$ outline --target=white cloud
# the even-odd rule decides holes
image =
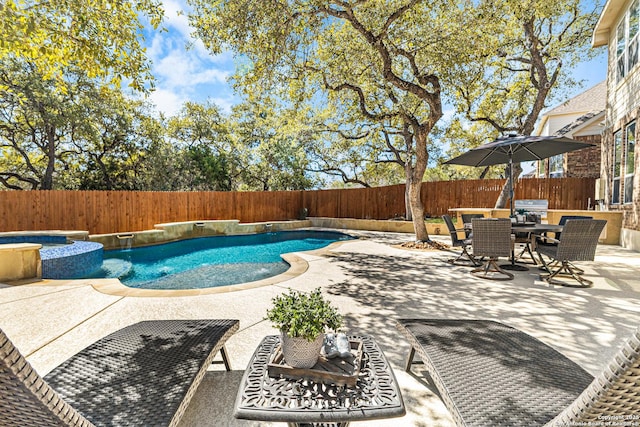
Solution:
[[[188,18],[178,12],[186,9],[187,5],[183,0],[164,0],[166,20],[164,24],[167,32],[153,32],[148,41],[147,54],[152,61],[152,72],[156,79],[156,89],[150,97],[160,111],[171,116],[180,109],[183,103],[187,101],[202,102],[209,99],[225,111],[230,111],[231,107],[237,100],[230,85],[227,80],[234,70],[233,56],[229,53],[214,56],[207,51],[201,41],[192,39],[190,34],[194,31],[188,24]],[[187,49],[189,43],[192,47]]]
[[[181,34],[184,39],[189,39],[193,30],[188,23],[188,18],[186,13],[182,13],[180,12],[188,10],[187,3],[173,0],[164,0],[163,5],[166,19],[164,24],[171,27]]]
[[[209,83],[214,84],[222,83],[226,84],[226,80],[230,73],[227,71],[211,67],[211,64],[203,63],[197,56],[191,55],[183,50],[173,49],[157,62],[155,62],[154,73],[158,78],[162,79],[168,88],[182,87],[186,87]]]
[[[187,98],[174,91],[162,89],[157,89],[149,95],[150,100],[156,107],[158,111],[170,116],[175,115],[181,108],[184,102],[188,100]]]
[[[218,106],[223,113],[227,114],[231,113],[231,110],[233,106],[237,103],[237,100],[231,97],[224,98],[216,97],[209,97],[208,99],[213,103]]]

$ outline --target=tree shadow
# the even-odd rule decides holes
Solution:
[[[564,353],[592,373],[599,371],[635,327],[640,324],[640,313],[636,308],[640,294],[606,289],[550,288],[538,280],[538,271],[518,272],[515,280],[500,283],[476,278],[469,274],[469,268],[452,266],[445,262],[448,253],[435,252],[426,254],[381,255],[343,252],[330,259],[337,263],[349,279],[329,285],[325,290],[330,294],[347,297],[360,306],[345,317],[348,329],[374,335],[390,360],[401,366],[410,346],[397,333],[394,322],[399,318],[489,319],[497,320],[531,334]],[[592,270],[597,272],[604,266],[597,266]]]
[[[154,425],[167,425],[183,403],[192,385],[205,365],[214,348],[236,321],[161,320],[141,322],[122,329],[92,344],[63,363],[48,374],[44,378],[69,404],[96,425],[119,425],[123,423]]]

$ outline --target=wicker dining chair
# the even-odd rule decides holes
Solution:
[[[607,220],[581,219],[569,219],[564,226],[560,239],[543,238],[536,246],[536,250],[543,264],[543,268],[550,274],[541,274],[541,279],[551,284],[578,287],[592,287],[593,282],[583,277],[583,270],[572,264],[576,261],[594,261],[595,253],[599,238],[606,224]],[[575,280],[578,284],[557,280],[556,277],[565,275]],[[542,255],[549,257],[552,261],[547,263]]]
[[[471,246],[471,239],[467,238],[461,239],[458,236],[458,232],[465,232],[465,229],[456,229],[449,214],[442,215],[442,217],[449,230],[453,247],[461,247],[462,251],[457,258],[447,260],[448,263],[455,265],[476,266],[480,265],[468,251]]]
[[[548,245],[557,245],[557,241],[561,238],[561,232],[556,232],[553,238],[556,242],[554,244],[550,238],[549,240],[547,235],[539,236],[536,238],[537,244]],[[573,219],[593,219],[593,216],[571,215],[564,215],[559,218],[558,225],[564,226],[568,220]],[[550,272],[549,268],[555,267],[561,263],[555,260],[550,262],[545,266],[544,260],[541,260],[542,267],[545,271]],[[582,274],[584,271],[580,268],[576,266],[571,265],[575,272]]]
[[[564,215],[559,218],[558,224],[564,226],[568,220],[581,219],[593,219],[593,217],[592,216],[572,215]],[[560,233],[555,233],[555,239],[560,240],[562,232],[558,232]]]
[[[424,319],[399,319],[396,326],[412,345],[405,369],[409,373],[417,354],[429,375],[426,379],[435,387],[457,426],[485,427],[490,426],[544,426],[551,427],[593,425],[636,425],[640,417],[640,326],[595,378],[580,366],[550,346],[522,331],[501,323],[489,320],[455,319]],[[607,422],[617,420],[618,424]]]
[[[477,218],[484,218],[484,214],[461,214],[461,216],[463,224],[470,224],[472,223],[472,219]],[[472,230],[470,229],[466,229],[465,227],[465,232],[466,238],[472,238]]]
[[[473,237],[472,241],[473,255],[476,258],[488,257],[488,259],[483,265],[471,271],[474,276],[495,280],[509,280],[514,278],[513,274],[502,269],[497,263],[498,257],[510,257],[512,248],[511,221],[507,218],[474,218],[472,221]]]

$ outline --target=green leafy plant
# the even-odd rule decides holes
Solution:
[[[327,329],[336,330],[342,326],[342,317],[329,301],[323,298],[319,287],[308,294],[290,290],[288,294],[283,294],[272,299],[273,307],[267,311],[267,319],[271,321],[275,327],[285,332],[291,337],[302,337],[309,341],[313,341]]]

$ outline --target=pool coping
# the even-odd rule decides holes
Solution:
[[[281,283],[299,276],[306,272],[309,267],[308,261],[296,254],[301,253],[316,256],[328,256],[332,250],[353,240],[343,240],[334,242],[325,247],[309,251],[285,253],[280,255],[290,266],[288,270],[278,275],[261,280],[232,285],[194,289],[142,289],[129,287],[123,284],[117,279],[79,279],[86,285],[88,281],[92,287],[97,291],[105,294],[116,296],[139,297],[172,297],[205,295],[232,292],[261,287]],[[359,237],[349,234],[353,238],[358,239]]]

